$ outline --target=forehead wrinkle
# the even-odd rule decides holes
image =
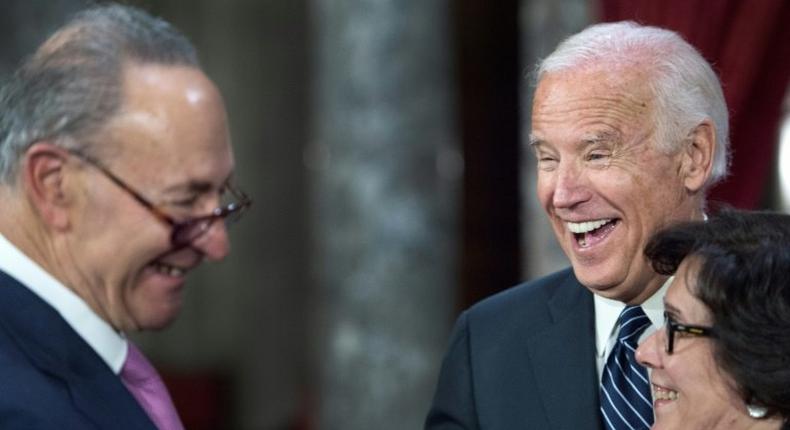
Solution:
[[[584,116],[597,117],[609,117],[621,119],[631,118],[640,116],[648,112],[648,105],[632,95],[625,94],[620,96],[608,96],[576,97],[565,100],[554,100],[550,99],[537,106],[535,118],[549,122],[564,122],[565,118],[556,118],[571,114],[590,112]]]
[[[627,129],[645,123],[647,119],[645,115],[649,109],[645,104],[638,101],[636,97],[627,98],[624,103],[623,98],[613,97],[594,97],[592,98],[576,98],[568,102],[544,103],[544,108],[538,109],[533,119],[534,131],[530,136],[531,144],[539,143],[540,139],[546,139],[545,134],[550,134],[559,129],[568,131],[575,129],[584,133],[573,140],[587,144],[608,142],[617,143],[622,143]]]
[[[627,144],[626,139],[630,142],[638,135],[643,135],[643,127],[649,124],[651,106],[647,102],[649,98],[649,89],[633,76],[629,75],[616,81],[608,74],[602,75],[598,73],[583,73],[564,76],[559,75],[546,77],[542,89],[540,83],[536,95],[532,121],[533,127],[530,137],[530,144],[533,148],[542,144],[551,146],[565,141],[574,143],[577,148],[583,148],[592,144],[605,142],[620,146]]]

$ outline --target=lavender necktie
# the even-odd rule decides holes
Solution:
[[[129,341],[127,357],[121,372],[122,381],[151,419],[159,430],[183,430],[184,428],[173,404],[170,396],[163,382],[155,369],[136,346]]]

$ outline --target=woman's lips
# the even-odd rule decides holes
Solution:
[[[654,402],[665,401],[674,401],[678,399],[679,395],[677,391],[664,387],[655,384],[651,384]]]

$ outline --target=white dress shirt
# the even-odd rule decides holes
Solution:
[[[594,293],[594,300],[596,324],[596,350],[598,375],[600,380],[606,361],[616,341],[619,329],[616,327],[617,319],[626,305],[622,302],[605,298]],[[672,279],[671,276],[654,294],[640,305],[652,324],[639,337],[640,343],[663,325],[664,315],[664,309],[663,298]]]
[[[122,334],[116,331],[105,321],[101,318],[77,295],[41,267],[0,234],[0,270],[14,278],[55,309],[64,319],[96,352],[116,374],[119,374],[126,359],[127,349],[127,340]]]

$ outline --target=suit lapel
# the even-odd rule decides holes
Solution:
[[[120,380],[96,353],[65,321],[54,309],[17,281],[0,271],[0,328],[8,334],[36,367],[66,384],[75,408],[83,413],[87,420],[94,422],[98,428],[128,429],[155,429],[154,425]]]
[[[592,294],[576,280],[571,274],[563,283],[557,286],[554,294],[548,304],[552,322],[546,329],[537,334],[530,340],[528,349],[537,383],[546,412],[553,427],[557,429],[579,428],[581,422],[585,428],[600,428],[597,376],[595,358],[594,308]]]

